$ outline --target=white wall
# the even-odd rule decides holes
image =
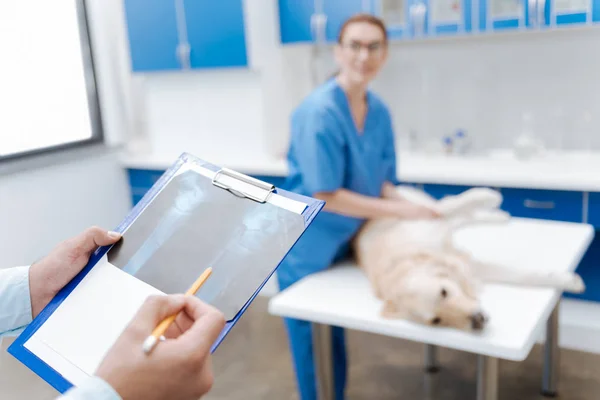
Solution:
[[[116,153],[104,153],[77,157],[69,162],[24,172],[0,176],[0,256],[0,268],[32,263],[45,254],[62,240],[78,233],[90,225],[97,225],[110,229],[115,227],[126,214],[130,206],[124,171],[118,165]]]

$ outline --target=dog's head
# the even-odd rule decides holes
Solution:
[[[427,325],[451,327],[463,330],[472,330],[477,331],[483,329],[487,319],[481,309],[477,295],[477,285],[466,269],[467,266],[450,260],[431,260],[424,264],[420,262],[415,263],[403,277],[394,282],[390,282],[384,300],[383,316],[389,318],[405,318]]]

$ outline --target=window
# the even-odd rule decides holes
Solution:
[[[2,56],[0,60],[0,160],[48,151],[102,140],[102,129],[84,0],[20,0],[16,1],[0,1],[0,49]]]

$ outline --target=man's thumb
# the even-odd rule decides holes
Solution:
[[[80,235],[81,245],[80,249],[87,253],[88,253],[96,249],[97,247],[104,246],[116,243],[121,237],[120,233],[114,232],[109,232],[98,227],[91,227],[86,230]]]

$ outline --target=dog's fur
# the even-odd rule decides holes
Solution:
[[[371,220],[366,223],[354,240],[353,247],[358,264],[365,272],[373,288],[375,295],[383,301],[382,316],[389,318],[403,318],[424,324],[446,326],[468,330],[482,330],[487,319],[479,304],[478,289],[481,282],[499,282],[524,285],[551,287],[572,292],[582,292],[585,284],[576,273],[523,271],[518,271],[507,266],[494,265],[477,260],[453,246],[452,234],[459,228],[478,223],[504,223],[511,217],[499,209],[502,199],[499,192],[484,188],[474,188],[455,196],[449,196],[438,201],[417,188],[398,186],[397,191],[398,195],[412,202],[434,209],[442,215],[440,219],[406,220],[391,218]]]

